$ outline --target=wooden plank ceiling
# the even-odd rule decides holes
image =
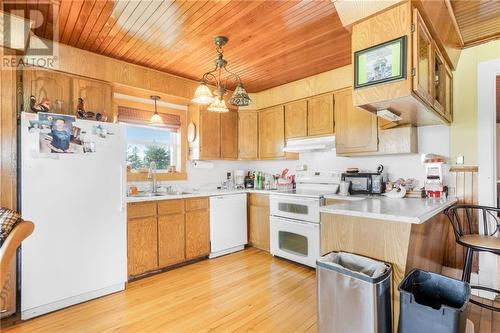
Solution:
[[[451,3],[464,43],[464,47],[472,46],[482,42],[495,39],[500,38],[500,0],[452,0]]]
[[[7,12],[16,9],[35,20],[35,35],[53,40],[54,30],[52,22],[58,22],[58,38],[61,43],[107,56],[188,78],[198,80],[204,72],[212,69],[216,53],[212,40],[215,35],[229,36],[229,42],[224,49],[226,58],[229,62],[228,69],[240,75],[248,91],[255,92],[346,65],[351,62],[350,33],[342,25],[331,0],[283,1],[238,1],[234,0],[212,1],[169,1],[147,0],[139,1],[117,0],[62,0],[59,5],[48,5],[47,0],[17,1],[5,1],[4,8]],[[41,19],[42,15],[33,15],[39,10],[47,20]]]

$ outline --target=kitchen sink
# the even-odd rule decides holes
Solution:
[[[134,197],[152,197],[169,196],[180,195],[184,195],[193,194],[190,192],[159,192],[155,193],[147,192],[139,192],[139,193],[133,196]]]

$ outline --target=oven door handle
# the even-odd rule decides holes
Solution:
[[[274,220],[288,223],[292,223],[309,226],[314,227],[319,227],[320,224],[318,223],[303,221],[291,219],[289,219],[278,217],[273,216],[272,215],[271,220]]]

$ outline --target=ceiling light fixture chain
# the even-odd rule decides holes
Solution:
[[[235,91],[229,100],[229,103],[235,106],[247,106],[250,104],[251,100],[243,86],[240,76],[227,69],[228,61],[223,56],[223,47],[228,43],[228,38],[224,36],[218,36],[213,39],[216,47],[217,57],[215,60],[215,68],[212,70],[203,74],[200,84],[196,90],[195,95],[191,102],[204,105],[210,105],[207,109],[208,111],[219,112],[225,112],[229,111],[224,100],[224,96],[226,93],[228,88],[228,84],[232,82],[236,83]],[[216,86],[215,93],[215,98],[206,83],[212,83]],[[226,74],[224,79],[222,74]]]

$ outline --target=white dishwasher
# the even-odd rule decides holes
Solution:
[[[231,194],[215,196],[210,197],[210,234],[211,252],[209,256],[211,258],[242,250],[247,242],[247,197],[246,193],[241,193],[237,194]]]

